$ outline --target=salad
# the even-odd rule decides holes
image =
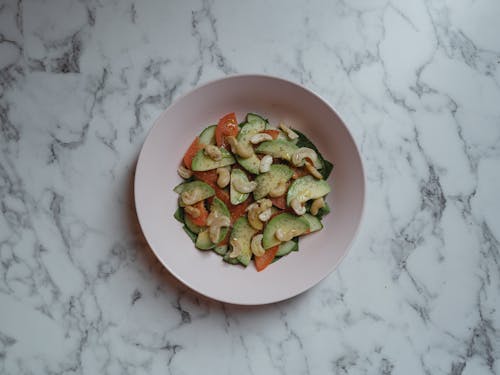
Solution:
[[[324,197],[330,192],[330,187],[326,181],[333,167],[329,161],[325,160],[315,146],[303,134],[280,123],[278,128],[271,126],[267,120],[256,114],[248,113],[242,123],[238,123],[234,112],[221,118],[217,124],[206,127],[193,141],[186,152],[177,173],[185,180],[173,189],[179,196],[175,218],[184,224],[183,228],[199,250],[212,250],[228,263],[248,266],[253,259],[257,271],[261,271],[274,261],[298,249],[299,237],[322,229],[322,217],[330,211]]]

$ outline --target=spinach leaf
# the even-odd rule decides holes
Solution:
[[[327,180],[333,168],[333,164],[327,160],[325,160],[317,148],[304,134],[297,130],[293,129],[294,132],[299,136],[298,140],[296,144],[299,147],[305,147],[310,148],[314,150],[318,156],[318,158],[323,165],[323,169],[319,170],[325,180]]]

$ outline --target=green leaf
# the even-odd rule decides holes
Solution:
[[[325,180],[327,180],[333,168],[333,164],[324,158],[317,148],[304,134],[294,129],[292,130],[297,133],[299,137],[296,145],[299,147],[305,147],[310,148],[314,150],[318,156],[318,158],[323,165],[323,169],[319,170]]]
[[[328,203],[325,202],[325,206],[319,209],[318,214],[315,216],[320,220],[322,220],[323,217],[331,212],[330,207],[329,208]]]
[[[185,225],[183,227],[184,230],[188,235],[195,244],[197,238],[197,234],[193,232]]]
[[[184,212],[182,208],[180,207],[178,207],[174,214],[174,218],[181,223],[185,224],[184,223]]]

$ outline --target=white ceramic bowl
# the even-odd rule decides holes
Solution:
[[[364,175],[361,158],[351,134],[335,110],[314,93],[296,84],[279,78],[257,75],[240,75],[225,78],[208,83],[192,91],[175,102],[157,119],[144,144],[137,165],[135,179],[135,201],[138,218],[146,239],[160,261],[179,280],[197,292],[213,299],[234,304],[251,305],[271,303],[292,297],[312,287],[334,270],[345,255],[357,232],[362,216],[365,193]],[[176,171],[184,153],[194,139],[206,126],[216,123],[219,118],[230,112],[235,112],[240,122],[248,111],[267,117],[273,126],[282,121],[301,131],[313,141],[325,158],[335,165],[329,181],[333,189],[327,200],[333,211],[323,219],[324,230],[299,239],[300,252],[294,252],[258,273],[252,263],[246,268],[226,264],[221,257],[210,251],[198,251],[173,216],[177,206],[177,194],[171,190],[182,181]]]

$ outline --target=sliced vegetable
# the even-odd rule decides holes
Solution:
[[[239,254],[237,257],[238,261],[245,266],[247,266],[251,260],[252,254],[250,244],[252,237],[258,232],[253,228],[252,228],[248,222],[247,218],[243,216],[236,220],[234,224],[233,229],[230,236],[230,244],[234,247],[236,243],[239,248]]]
[[[283,213],[276,216],[270,220],[264,229],[263,236],[263,248],[268,249],[281,243],[290,240],[294,237],[296,237],[305,233],[309,230],[309,225],[307,221],[300,217],[289,213]],[[278,229],[284,236],[291,237],[284,240],[278,239],[277,233]]]
[[[297,199],[299,202],[303,203],[309,200],[318,198],[322,197],[326,195],[330,192],[330,187],[325,180],[318,180],[313,177],[309,175],[299,178],[292,183],[288,191],[287,196],[287,205],[289,205],[293,199]]]
[[[264,255],[258,257],[254,257],[255,266],[258,272],[262,271],[263,270],[270,264],[271,264],[275,257],[279,249],[279,246],[274,246],[274,247],[267,249]]]
[[[270,191],[277,187],[281,183],[285,183],[292,177],[293,173],[292,169],[286,165],[282,164],[273,164],[270,168],[269,172],[263,173],[256,177],[257,186],[253,193],[255,201],[268,195]]]
[[[197,249],[203,250],[207,250],[211,249],[215,247],[215,244],[210,241],[209,233],[208,230],[202,230],[198,235],[196,239],[195,245]]]
[[[186,212],[185,213],[185,222],[189,229],[193,231],[194,233],[198,233],[199,231],[199,227],[197,231],[196,229],[196,225],[198,227],[205,226],[208,215],[208,213],[206,209],[203,201],[199,202],[192,206],[198,210],[199,210],[200,214],[199,216],[195,217]],[[190,224],[187,224],[189,220]],[[194,225],[189,225],[192,224]]]
[[[215,140],[215,130],[217,126],[218,125],[211,125],[206,128],[200,133],[199,138],[200,143],[208,145],[209,144],[213,145],[216,143]]]
[[[273,140],[277,139],[280,133],[280,131],[276,129],[267,129],[262,132],[268,134],[273,138]]]
[[[216,161],[206,155],[203,149],[201,149],[196,153],[192,159],[191,169],[194,171],[206,171],[234,164],[235,160],[231,153],[224,148],[220,148],[222,158]]]
[[[283,140],[277,139],[275,140],[262,142],[256,149],[256,153],[260,153],[270,155],[274,158],[279,158],[290,162],[292,154],[299,148],[297,146],[290,142]]]
[[[186,152],[183,158],[184,166],[190,169],[191,169],[192,162],[193,158],[198,152],[202,147],[202,146],[199,140],[199,137],[196,137]]]
[[[215,134],[216,144],[220,147],[226,145],[225,140],[225,136],[236,136],[239,130],[238,123],[236,117],[234,113],[229,113],[220,119],[215,130]]]

